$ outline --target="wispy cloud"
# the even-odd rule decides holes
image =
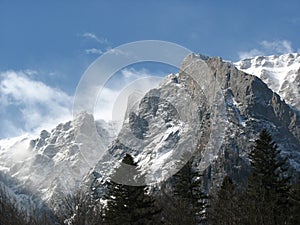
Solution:
[[[0,130],[0,136],[14,136],[19,135],[23,132],[38,132],[42,129],[50,129],[57,125],[60,122],[71,119],[71,115],[72,97],[60,90],[49,86],[42,82],[35,79],[30,75],[37,72],[33,71],[15,71],[11,70],[0,73],[0,92],[1,120],[2,126]]]
[[[92,48],[90,49],[86,49],[85,52],[87,54],[93,54],[100,55],[104,52],[100,49],[96,48]]]
[[[294,52],[294,49],[292,48],[292,44],[291,42],[287,40],[273,41],[265,41],[267,40],[260,42],[258,47],[247,51],[238,52],[238,55],[240,59],[251,58],[256,56],[265,55],[277,55]]]
[[[95,40],[97,42],[101,44],[109,44],[108,40],[106,38],[100,37],[99,37],[93,33],[87,32],[83,34],[82,33],[82,37],[89,39]]]
[[[117,55],[127,55],[129,54],[119,49],[108,47],[107,46],[106,51],[110,54],[119,56]]]
[[[121,71],[122,76],[126,79],[137,79],[142,77],[155,76],[154,74],[153,74],[148,70],[144,68],[143,68],[139,70],[137,70],[133,68],[126,68],[122,70]]]
[[[90,32],[86,32],[81,35],[79,35],[85,39],[91,40],[93,41],[93,45],[97,45],[95,46],[90,46],[84,50],[85,53],[89,55],[100,55],[107,51],[107,50],[111,49],[110,43],[109,42],[107,38],[97,36],[96,34]]]
[[[103,88],[99,96],[95,109],[95,117],[98,119],[123,121],[127,106],[128,99],[132,94],[137,95],[141,97],[148,91],[152,88],[156,87],[163,78],[162,78],[161,74],[155,74],[148,70],[143,68],[137,70],[133,68],[125,68],[117,75],[118,79],[114,80],[117,84],[112,83],[108,84],[108,87]]]
[[[72,119],[72,111],[73,97],[60,90],[40,81],[36,79],[40,75],[38,72],[30,70],[24,71],[18,71],[11,70],[0,72],[0,138],[17,136],[24,133],[37,134],[43,129],[50,130],[60,123]],[[130,68],[125,68],[116,74],[114,79],[104,87],[95,87],[90,89],[93,91],[100,91],[98,100],[95,104],[95,119],[115,120],[122,121],[124,117],[127,106],[127,100],[130,95],[135,94],[141,97],[150,89],[156,87],[162,78],[162,74],[155,73],[143,68],[138,69]]]

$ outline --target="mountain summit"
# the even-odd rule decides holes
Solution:
[[[168,76],[158,87],[148,92],[140,102],[138,109],[129,113],[129,119],[125,121],[121,131],[104,156],[90,174],[90,180],[95,181],[105,179],[105,177],[126,153],[133,154],[141,168],[145,173],[149,183],[164,181],[178,170],[178,163],[185,155],[196,157],[197,167],[206,174],[206,181],[208,188],[215,185],[219,185],[225,173],[237,180],[244,180],[249,169],[248,154],[252,147],[255,139],[263,128],[268,129],[284,155],[288,157],[290,162],[296,170],[300,170],[300,125],[299,114],[283,100],[258,77],[239,70],[232,64],[224,61],[220,58],[211,58],[200,55],[190,54],[183,62],[179,73]],[[103,179],[103,170],[107,172]],[[110,164],[106,164],[109,158]]]
[[[40,197],[45,203],[54,202],[60,198],[62,194],[66,194],[75,191],[79,186],[83,178],[94,165],[105,151],[114,137],[112,125],[101,121],[95,122],[93,116],[84,112],[77,115],[77,117],[72,121],[60,124],[50,132],[43,130],[38,138],[31,140],[27,136],[20,139],[8,139],[0,141],[1,151],[1,163],[0,167],[2,176],[12,178],[2,180],[3,184],[10,190],[25,198],[24,202],[28,201],[31,197],[27,199],[26,192],[29,192]],[[21,151],[26,152],[21,160],[19,154]],[[12,179],[16,180],[16,183],[8,182]]]
[[[225,175],[229,175],[237,181],[243,181],[249,171],[248,153],[261,130],[265,128],[271,133],[282,152],[289,160],[295,171],[300,171],[300,121],[298,107],[300,103],[296,93],[299,93],[299,54],[290,54],[281,56],[259,57],[244,60],[234,64],[224,61],[220,58],[212,58],[200,55],[190,54],[185,58],[178,73],[167,76],[159,86],[149,91],[140,101],[138,107],[131,107],[127,110],[125,120],[120,132],[116,135],[113,124],[94,120],[93,116],[86,113],[79,114],[74,120],[64,124],[60,124],[50,132],[42,131],[39,138],[30,141],[30,137],[25,137],[0,141],[0,165],[1,181],[17,198],[28,199],[35,195],[49,204],[64,195],[77,189],[83,184],[92,189],[96,187],[107,178],[128,152],[136,159],[139,166],[144,172],[146,183],[152,184],[166,180],[181,168],[180,162],[186,162],[191,156],[195,156],[195,167],[205,174],[204,178],[207,189],[219,185]],[[21,160],[15,157],[16,151],[22,149],[26,152]],[[128,181],[119,180],[125,184]],[[256,76],[248,74],[253,72]],[[30,195],[25,190],[30,190]]]
[[[300,110],[300,53],[291,53],[278,56],[274,55],[270,56],[260,56],[252,58],[242,60],[234,64],[237,68],[247,73],[252,74],[257,76],[265,82],[272,90],[278,94],[289,104],[299,110]]]

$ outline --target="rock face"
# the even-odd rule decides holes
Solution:
[[[263,128],[267,128],[282,151],[296,171],[300,171],[300,125],[299,112],[295,108],[299,102],[298,98],[289,98],[288,92],[289,88],[285,89],[284,81],[279,86],[278,81],[269,79],[271,89],[259,78],[239,70],[231,63],[225,62],[220,58],[211,58],[200,55],[190,54],[183,62],[178,74],[172,74],[166,77],[157,88],[150,90],[139,102],[138,107],[133,106],[129,106],[120,132],[116,136],[114,125],[101,121],[94,121],[93,116],[86,113],[79,114],[75,120],[64,124],[60,124],[50,132],[42,131],[39,138],[31,141],[31,137],[25,136],[10,140],[0,140],[0,185],[4,185],[20,199],[25,204],[31,204],[35,197],[47,203],[57,200],[63,194],[71,192],[79,188],[82,183],[93,190],[100,182],[104,182],[127,152],[132,154],[145,174],[146,182],[152,184],[166,180],[177,171],[191,156],[195,156],[195,166],[205,174],[204,179],[207,190],[219,185],[222,178],[227,174],[237,181],[243,182],[249,170],[249,164],[247,156],[253,145],[254,141]],[[253,67],[253,59],[244,61],[237,64],[241,69],[246,70]],[[298,74],[294,79],[286,79],[289,85],[298,85]],[[298,62],[298,55],[287,56],[286,59],[294,60],[291,65]],[[280,95],[280,90],[285,90],[283,97],[274,92],[275,88]],[[269,66],[265,57],[265,63],[259,59],[263,67]],[[118,180],[117,182],[128,184],[126,180]],[[291,106],[280,98],[284,98]]]
[[[277,56],[261,56],[242,60],[236,63],[235,64],[237,68],[243,71],[257,76],[261,78],[272,90],[280,95],[285,101],[296,109],[300,110],[300,100],[299,102],[300,94],[300,53],[288,54]]]
[[[300,122],[298,113],[288,105],[259,78],[241,71],[230,63],[224,61],[220,58],[212,58],[191,54],[183,62],[179,74],[169,76],[161,83],[159,87],[148,92],[140,102],[138,110],[130,113],[129,119],[124,122],[123,127],[117,138],[110,147],[108,152],[89,175],[88,179],[94,185],[110,173],[119,160],[129,151],[137,160],[139,165],[146,174],[149,184],[165,180],[177,171],[178,161],[185,155],[196,155],[195,165],[206,174],[205,179],[208,188],[219,184],[222,177],[226,174],[230,175],[235,179],[242,182],[250,168],[247,156],[253,145],[255,139],[263,128],[267,128],[284,154],[288,156],[291,163],[295,169],[300,170]]]
[[[6,149],[1,149],[2,153],[1,166],[7,170],[2,170],[5,176],[19,181],[17,186],[10,182],[5,182],[6,185],[17,193],[17,198],[24,196],[22,192],[25,188],[46,203],[53,202],[61,198],[62,194],[66,194],[78,189],[83,178],[101,157],[108,145],[114,137],[112,126],[102,121],[95,122],[92,115],[85,113],[81,113],[74,120],[64,124],[60,124],[50,132],[44,130],[40,134],[39,138],[30,141],[29,137],[23,138],[19,140],[6,140],[13,145],[6,145]],[[27,149],[27,153],[22,159],[18,159],[12,155],[16,150],[17,143],[23,152]],[[31,199],[32,195],[27,193],[27,199]]]

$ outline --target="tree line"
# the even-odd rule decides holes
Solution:
[[[217,191],[205,193],[201,184],[201,174],[194,165],[195,160],[193,157],[169,180],[156,188],[141,184],[144,177],[133,157],[129,154],[125,155],[120,166],[114,172],[105,185],[104,193],[101,198],[90,192],[80,192],[64,197],[57,211],[50,216],[46,213],[33,213],[29,214],[17,207],[16,203],[10,199],[4,189],[0,189],[0,224],[7,225],[66,224],[71,225],[153,225],[165,224],[170,225],[193,225],[200,224],[223,225],[300,225],[300,181],[292,183],[289,174],[289,164],[287,158],[282,157],[279,149],[268,132],[263,130],[256,141],[254,146],[249,155],[251,170],[246,187],[237,184],[228,176],[224,177],[221,187]],[[118,176],[131,181],[131,185],[120,184],[115,181]],[[125,165],[130,165],[130,170],[123,169]]]

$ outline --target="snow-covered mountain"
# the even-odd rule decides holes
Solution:
[[[296,170],[300,171],[300,121],[298,111],[290,107],[286,102],[297,108],[300,103],[297,93],[299,94],[299,54],[291,54],[280,56],[258,57],[241,61],[234,65],[219,58],[211,58],[200,55],[191,54],[183,61],[179,74],[171,74],[156,88],[149,91],[140,101],[138,106],[129,106],[126,112],[126,117],[120,132],[116,134],[114,124],[103,121],[94,121],[93,116],[82,112],[74,120],[64,124],[60,124],[50,132],[43,130],[38,139],[28,135],[10,139],[0,140],[0,184],[5,185],[25,205],[33,201],[52,202],[64,195],[85,185],[95,187],[108,176],[126,153],[131,153],[145,172],[148,183],[155,183],[166,179],[179,169],[177,162],[184,156],[185,161],[194,154],[197,168],[205,173],[207,187],[218,185],[222,177],[227,173],[237,180],[242,179],[249,167],[247,155],[253,144],[254,139],[263,128],[267,128]]]
[[[242,179],[249,168],[249,163],[247,156],[252,147],[253,142],[263,128],[267,128],[284,154],[288,156],[291,164],[298,170],[300,169],[300,121],[299,114],[288,105],[259,78],[239,70],[230,63],[224,61],[220,58],[211,58],[200,55],[191,54],[183,61],[179,74],[169,76],[156,88],[147,93],[140,102],[138,109],[130,113],[128,119],[124,123],[120,133],[107,152],[87,178],[96,188],[112,170],[119,160],[128,152],[135,156],[140,166],[145,173],[149,183],[153,183],[165,180],[177,170],[178,161],[185,155],[196,157],[196,166],[206,174],[205,178],[208,186],[218,185],[226,173],[237,180]]]
[[[287,103],[296,108],[300,111],[300,53],[291,53],[278,56],[274,55],[270,56],[260,56],[252,58],[242,60],[233,64],[237,67],[237,68],[247,73],[258,76],[260,78],[275,92],[279,94]]]
[[[40,133],[40,137],[36,139],[31,139],[34,137],[27,135],[15,138],[0,140],[0,172],[3,177],[8,177],[9,179],[2,180],[8,189],[12,190],[20,196],[24,196],[24,188],[31,193],[23,202],[25,202],[32,198],[33,193],[38,196],[46,203],[52,202],[60,198],[62,194],[66,194],[78,189],[83,178],[101,157],[114,137],[114,129],[113,125],[100,120],[95,122],[92,115],[85,113],[81,113],[74,120],[64,124],[60,124],[50,132],[44,130]],[[16,183],[10,183],[10,178],[16,180]]]

